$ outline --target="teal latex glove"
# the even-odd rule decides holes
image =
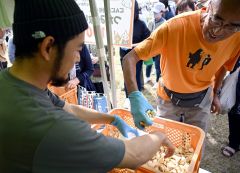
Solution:
[[[135,129],[131,127],[123,120],[118,116],[116,115],[114,115],[114,119],[115,118],[113,122],[111,124],[115,126],[121,133],[124,137],[128,138],[128,133],[132,133],[136,136],[139,136],[137,129]]]
[[[149,118],[148,113],[150,112],[154,114],[155,114],[155,112],[153,108],[148,102],[147,100],[140,91],[135,91],[131,93],[130,94],[129,96],[131,108],[131,112],[133,116],[135,125],[138,128],[142,130],[146,127],[144,126],[149,126],[153,124],[152,120]]]

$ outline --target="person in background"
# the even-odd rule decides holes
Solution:
[[[5,31],[5,39],[8,44],[10,38],[13,37],[12,34],[12,29],[10,28],[6,28]]]
[[[208,7],[210,0],[197,0],[196,7],[198,9],[200,9],[204,7]]]
[[[88,27],[86,19],[75,0],[15,0],[13,30],[14,36],[13,41],[16,48],[15,55],[15,61],[11,67],[0,72],[0,166],[0,173],[29,172],[48,173],[57,172],[55,173],[100,172],[107,172],[116,167],[123,168],[130,168],[134,169],[145,163],[152,158],[161,146],[167,146],[166,158],[174,153],[174,147],[165,134],[157,131],[138,137],[133,138],[125,141],[105,136],[91,128],[90,124],[110,124],[114,126],[126,137],[131,133],[138,136],[138,131],[125,123],[119,116],[102,113],[76,105],[65,102],[48,90],[46,86],[50,83],[54,86],[64,86],[68,81],[69,72],[72,68],[80,59],[79,53],[84,46],[85,31]]]
[[[152,11],[152,8],[146,7],[152,5],[150,4],[142,3],[141,6],[139,4],[139,19],[143,21],[146,25],[150,31],[154,28],[154,15]]]
[[[92,77],[91,75],[91,80],[93,83],[97,93],[104,93],[103,83],[102,74],[101,74],[99,58],[97,55],[97,49],[96,45],[87,45],[91,58],[93,66],[94,71],[93,72]],[[108,62],[106,57],[105,60],[105,66],[108,83],[110,80],[110,74]],[[105,46],[105,48],[107,54],[107,49]],[[113,53],[114,55],[114,50]]]
[[[232,157],[235,153],[239,151],[240,143],[240,132],[239,134],[240,128],[240,73],[239,71],[238,78],[236,89],[236,100],[235,104],[232,108],[228,114],[229,130],[229,138],[228,136],[229,141],[228,145],[222,147],[221,150],[223,155],[227,157]],[[240,67],[240,58],[239,58],[237,63],[236,63],[235,67],[231,73],[232,73]]]
[[[175,16],[175,13],[174,13],[169,5],[169,1],[167,0],[159,0],[159,2],[163,3],[165,5],[166,11],[164,17],[163,15],[164,19],[168,20]]]
[[[172,12],[173,12],[174,15],[176,12],[176,4],[177,4],[176,0],[169,0],[168,2]]]
[[[150,31],[152,32],[164,22],[166,21],[163,17],[166,10],[165,9],[165,5],[163,3],[159,2],[158,2],[154,4],[154,7],[152,11],[153,11],[154,15],[154,28]],[[158,55],[153,58],[155,66],[156,74],[156,82],[153,87],[156,88],[157,88],[158,81],[160,77],[161,72],[160,67],[160,55]],[[152,67],[152,65],[147,65],[146,68],[146,76],[145,83],[149,82],[151,80],[150,78]]]
[[[85,88],[86,88],[87,91],[96,91],[95,87],[92,82],[91,80],[91,76],[92,76],[94,70],[91,57],[89,53],[89,51],[86,45],[84,44],[81,51],[80,52],[80,61],[74,65],[73,69],[70,72],[69,79],[70,77],[70,79],[66,85],[67,90],[68,89],[72,89],[78,86],[79,85]]]
[[[8,43],[8,52],[9,60],[13,65],[13,63],[15,59],[15,46],[13,42],[13,37],[10,37]]]
[[[158,115],[164,118],[180,121],[197,126],[207,132],[211,113],[220,113],[220,102],[218,94],[221,87],[221,84],[226,71],[231,71],[240,55],[240,0],[212,0],[207,8],[202,9],[178,15],[164,23],[153,32],[149,37],[139,44],[130,52],[124,57],[123,64],[124,79],[128,90],[131,107],[131,112],[134,118],[136,126],[141,129],[148,125],[153,124],[148,115],[149,110],[154,110],[142,93],[138,91],[135,79],[135,64],[140,60],[147,60],[151,57],[161,54],[160,64],[162,77],[160,78],[157,91],[158,95],[158,104],[157,102]]]
[[[5,30],[1,28],[0,29],[0,71],[6,68],[7,68],[7,63],[8,65],[7,60],[7,45],[5,39]]]
[[[195,5],[193,1],[191,0],[180,0],[177,5],[176,10],[176,15],[181,14],[181,13],[191,11],[195,11]]]
[[[138,3],[139,2],[135,1],[134,19],[133,30],[133,38],[132,43],[133,41],[133,47],[134,47],[139,43],[145,39],[150,35],[150,31],[147,27],[145,23],[141,20],[139,18],[139,8]],[[136,69],[135,76],[137,82],[138,90],[141,91],[142,89],[142,82],[141,78],[142,72],[142,67],[143,61],[139,61],[136,65]],[[120,60],[122,65],[123,58],[126,54],[132,50],[133,49],[131,49],[120,47]],[[130,103],[128,98],[128,94],[124,84],[125,93],[126,95],[126,99],[124,103],[124,108],[128,108],[130,107]]]

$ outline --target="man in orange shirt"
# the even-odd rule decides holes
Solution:
[[[177,16],[166,22],[153,32],[150,37],[142,42],[124,57],[123,68],[125,82],[129,93],[129,97],[131,105],[131,110],[137,127],[141,129],[152,124],[152,122],[147,115],[148,111],[153,109],[141,92],[138,91],[135,79],[135,64],[140,60],[145,60],[158,54],[162,55],[160,64],[162,75],[157,91],[159,99],[158,108],[158,112],[160,116],[198,126],[206,131],[211,109],[213,113],[220,111],[220,105],[218,95],[219,90],[221,86],[221,82],[226,71],[232,69],[240,54],[240,12],[240,0],[212,0],[207,8],[192,12],[185,13]]]

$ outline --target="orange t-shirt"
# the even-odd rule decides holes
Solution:
[[[223,66],[228,70],[231,70],[234,66],[240,54],[240,33],[236,33],[223,41],[221,41],[214,43],[210,43],[204,40],[200,24],[200,16],[203,9],[183,14],[177,16],[159,26],[147,39],[137,45],[134,49],[140,59],[146,60],[159,54],[161,54],[160,65],[163,83],[170,90],[181,93],[191,93],[201,91],[207,88],[213,83],[216,72]],[[159,84],[158,91],[158,95],[167,100],[169,99],[161,86]]]

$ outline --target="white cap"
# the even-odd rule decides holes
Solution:
[[[158,2],[154,4],[153,11],[155,13],[160,13],[161,11],[164,12],[166,11],[165,5],[163,3],[159,2]]]

